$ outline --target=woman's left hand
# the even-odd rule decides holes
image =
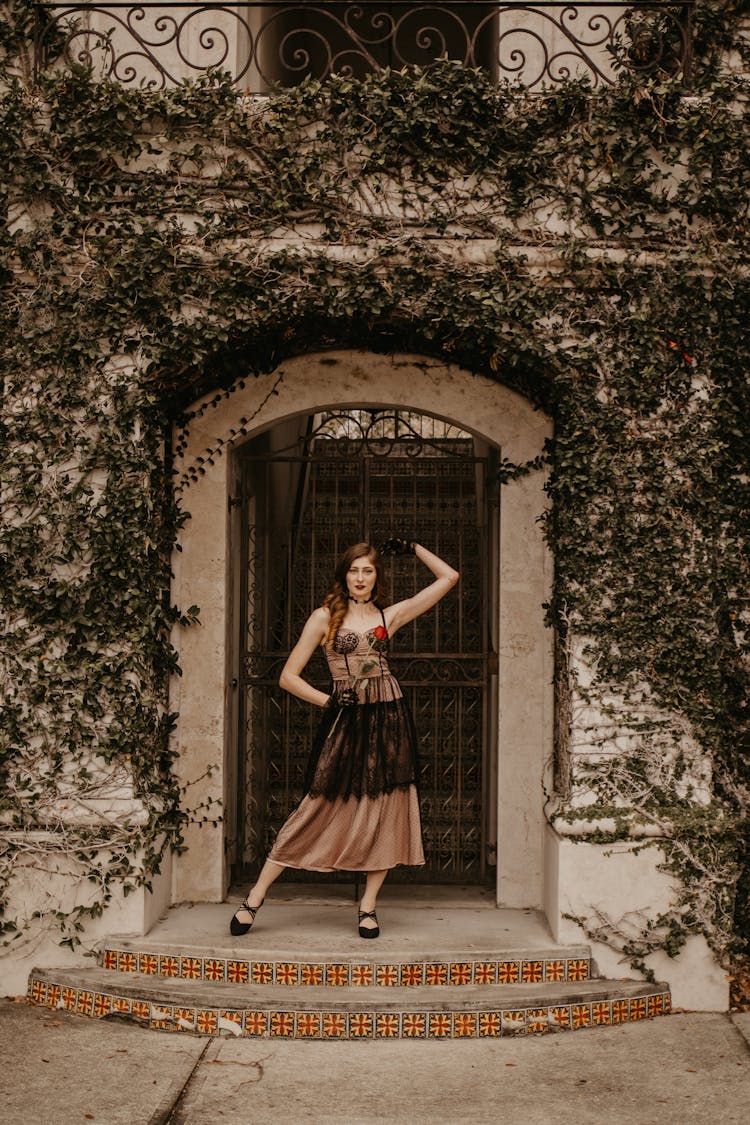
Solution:
[[[378,553],[382,556],[392,556],[415,555],[415,542],[404,538],[396,537],[389,537],[378,549]]]

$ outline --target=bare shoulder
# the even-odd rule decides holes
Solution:
[[[318,644],[322,644],[328,632],[330,624],[330,610],[326,607],[318,607],[312,613],[308,619],[304,631],[309,636],[313,636]]]
[[[318,645],[322,643],[328,630],[330,616],[327,609],[320,607],[312,612],[305,624],[295,647],[295,653],[305,653],[309,657]]]
[[[326,607],[318,607],[311,614],[306,624],[306,629],[319,631],[323,634],[327,632],[330,622],[330,610]]]

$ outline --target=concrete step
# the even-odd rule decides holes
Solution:
[[[173,979],[138,973],[114,973],[106,969],[33,969],[28,983],[31,1003],[65,1009],[85,1017],[133,1020],[149,1028],[207,1035],[230,1034],[249,1037],[309,1039],[482,1038],[611,1025],[653,1017],[670,1011],[668,986],[631,981],[570,981],[507,985],[502,991],[491,985],[468,985],[458,990],[448,985],[394,986],[375,989],[352,986],[249,984],[220,981]]]
[[[483,951],[458,957],[454,950],[448,958],[444,952],[420,953],[393,951],[379,954],[341,954],[333,960],[318,957],[314,960],[285,957],[279,960],[278,951],[269,947],[253,951],[252,958],[238,948],[213,948],[208,953],[204,947],[157,943],[147,939],[107,938],[102,947],[100,962],[104,969],[122,974],[140,973],[152,977],[220,982],[334,987],[452,986],[491,985],[508,987],[519,984],[577,982],[589,980],[593,976],[589,951],[584,947],[569,949]]]
[[[499,985],[586,980],[594,975],[588,945],[561,946],[553,942],[543,918],[534,910],[499,910],[479,892],[441,899],[435,888],[429,888],[430,898],[415,887],[408,898],[401,893],[407,888],[394,888],[378,910],[382,935],[375,941],[362,940],[357,934],[355,906],[340,893],[326,896],[305,893],[297,888],[264,904],[249,935],[234,939],[227,933],[229,920],[242,898],[238,894],[231,903],[184,905],[172,908],[146,937],[114,936],[103,941],[100,958],[103,967],[118,972],[237,983],[350,986],[435,985]]]

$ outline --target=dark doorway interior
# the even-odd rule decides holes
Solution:
[[[435,609],[394,637],[393,666],[411,703],[420,739],[422,809],[427,865],[417,871],[396,869],[394,880],[482,885],[489,879],[487,839],[490,688],[488,513],[498,488],[489,487],[495,453],[477,447],[472,436],[429,416],[391,411],[350,410],[318,415],[274,428],[248,444],[242,452],[239,477],[242,520],[241,633],[238,790],[234,880],[245,882],[256,874],[281,824],[300,798],[306,761],[319,711],[281,691],[277,677],[310,612],[323,602],[339,555],[351,543],[365,538],[377,543],[393,533],[417,538],[461,570],[461,584]],[[410,557],[387,563],[391,601],[407,597],[430,579],[423,566]],[[308,666],[307,676],[325,691],[328,677],[322,652]],[[351,881],[351,876],[296,872],[289,872],[294,881]]]

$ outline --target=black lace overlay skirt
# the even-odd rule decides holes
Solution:
[[[326,708],[318,726],[306,773],[305,792],[313,797],[322,796],[329,800],[367,797],[372,798],[414,785],[418,788],[419,768],[416,732],[410,709],[395,678],[389,673],[367,678],[356,687],[360,702],[345,708]],[[334,686],[347,687],[347,681],[335,681]]]

